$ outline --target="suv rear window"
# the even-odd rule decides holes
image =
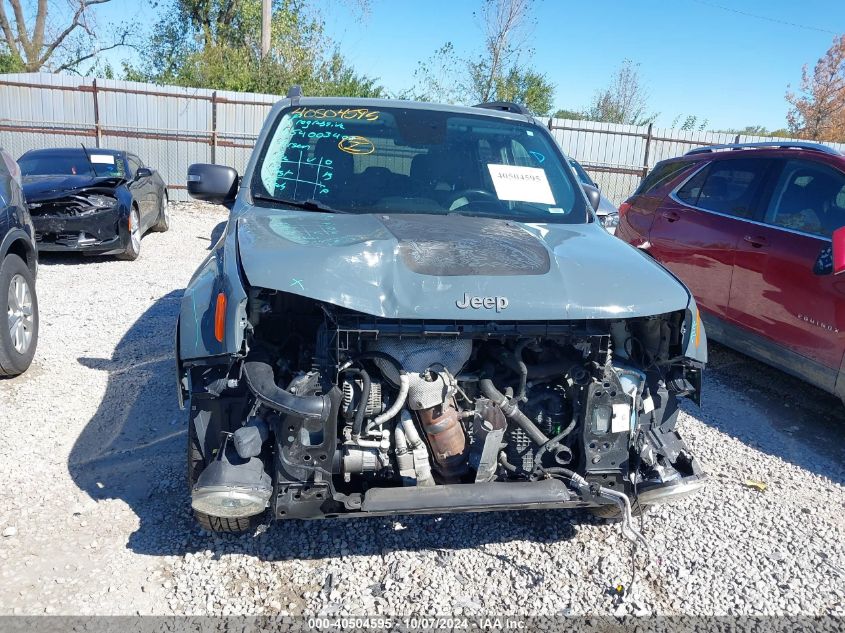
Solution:
[[[295,107],[281,112],[261,152],[251,187],[256,202],[304,203],[312,200],[341,213],[385,213],[458,214],[513,219],[523,222],[584,223],[589,220],[586,202],[579,186],[545,130],[533,124],[486,115],[414,108],[386,107],[375,109],[360,107]]]
[[[648,193],[665,184],[685,169],[695,164],[688,161],[664,161],[657,164],[643,181],[637,189],[634,195],[643,195]]]
[[[719,161],[712,163],[700,171],[682,186],[676,193],[678,199],[688,205],[711,211],[744,218],[751,218],[754,213],[755,198],[770,164],[769,160],[753,159],[733,159]]]

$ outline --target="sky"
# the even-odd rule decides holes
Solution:
[[[836,33],[845,33],[845,1],[830,0],[535,0],[535,19],[528,46],[534,50],[530,65],[556,85],[555,108],[584,109],[626,58],[638,64],[641,77],[648,90],[650,111],[659,113],[656,125],[669,127],[675,119],[693,115],[708,121],[706,129],[724,129],[758,125],[773,129],[785,127],[789,106],[784,97],[790,83],[797,90],[803,64],[813,65],[831,45]],[[392,93],[413,86],[415,67],[448,40],[462,54],[469,55],[483,44],[480,26],[473,14],[481,0],[370,0],[369,14],[362,18],[354,9],[355,0],[312,0],[325,21],[326,31],[358,72],[380,78],[380,83]],[[133,18],[142,26],[154,22],[154,13],[126,0],[116,0],[100,12],[100,20]]]

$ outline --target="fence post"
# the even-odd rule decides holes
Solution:
[[[646,138],[643,162],[642,177],[643,179],[647,176],[649,165],[650,146],[653,138],[653,123],[649,123],[647,131]]]
[[[216,157],[218,140],[217,135],[217,92],[213,90],[211,98],[212,113],[211,114],[211,124],[212,128],[211,133],[211,163],[216,165]]]
[[[93,78],[92,83],[93,107],[94,123],[96,143],[97,148],[101,148],[101,136],[102,138],[99,113],[97,81]]]

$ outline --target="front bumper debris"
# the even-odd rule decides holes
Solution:
[[[77,215],[45,213],[31,214],[36,233],[36,242],[40,251],[94,251],[101,252],[119,248],[121,244],[120,217],[119,207],[96,210]]]

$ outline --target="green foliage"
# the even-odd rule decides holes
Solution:
[[[594,121],[642,126],[654,122],[658,115],[657,113],[648,113],[648,94],[640,78],[638,69],[639,65],[629,60],[625,60],[613,76],[609,85],[604,89],[597,92],[591,105],[586,112],[586,118]]]
[[[673,121],[670,127],[674,129],[678,129],[682,131],[704,131],[708,123],[708,119],[701,119],[696,115],[689,115],[684,118],[682,123],[681,120],[682,115],[678,115]]]
[[[24,63],[19,56],[8,51],[0,49],[0,73],[14,73],[25,72],[26,68]]]
[[[553,118],[573,120],[586,120],[586,116],[584,112],[580,111],[573,110],[567,109],[558,109],[552,116]]]
[[[139,65],[124,65],[125,78],[130,80],[226,90],[285,94],[291,85],[301,84],[304,94],[317,96],[340,95],[354,97],[377,97],[384,93],[377,79],[357,74],[347,63],[323,32],[322,22],[292,0],[274,0],[270,52],[266,58],[261,58],[261,0],[172,0],[172,4],[155,27],[144,56],[145,61]]]
[[[495,77],[495,99],[523,104],[536,116],[547,116],[551,110],[554,91],[554,86],[547,80],[545,76],[529,70],[521,71],[514,67],[503,76]]]

